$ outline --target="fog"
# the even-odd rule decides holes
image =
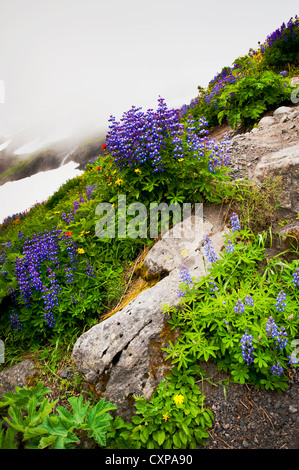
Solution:
[[[0,0],[0,81],[5,88],[5,99],[0,102],[0,133],[8,134],[21,127],[29,130],[33,128],[39,133],[60,132],[64,134],[87,133],[91,130],[106,131],[110,114],[118,118],[133,105],[145,108],[156,107],[159,95],[165,98],[168,106],[179,107],[196,96],[198,85],[207,86],[210,79],[226,65],[230,65],[236,57],[246,54],[251,47],[255,48],[269,34],[296,13],[297,1],[249,1],[155,0],[148,1],[138,0]]]

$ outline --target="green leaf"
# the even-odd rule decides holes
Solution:
[[[17,449],[18,447],[17,443],[14,440],[15,438],[18,433],[18,431],[10,427],[4,433],[4,428],[2,428],[2,422],[0,422],[0,427],[1,425],[0,432],[0,449]]]
[[[185,433],[181,430],[179,430],[179,434],[181,442],[185,445],[187,444],[188,439]]]
[[[181,446],[181,441],[179,433],[179,431],[175,431],[177,432],[173,435],[173,441],[176,447],[180,448]]]
[[[158,443],[160,447],[164,442],[165,440],[166,435],[165,437],[165,433],[162,429],[161,431],[158,431]]]
[[[38,448],[39,449],[43,449],[52,445],[56,442],[57,438],[57,436],[44,436],[46,437],[42,437],[39,443]]]
[[[24,430],[24,434],[23,439],[24,441],[30,439],[34,437],[40,436],[47,433],[47,430],[41,426],[36,426],[38,427],[26,427]]]
[[[72,407],[73,411],[72,422],[73,422],[75,426],[80,426],[84,420],[87,413],[87,411],[89,407],[89,403],[83,403],[83,396],[81,395],[78,397],[70,397],[68,400]]]
[[[112,418],[110,414],[105,412],[109,410],[116,409],[115,405],[114,405],[109,402],[105,402],[103,398],[101,401],[96,404],[93,408],[91,408],[86,417],[86,424],[90,430],[88,434],[89,437],[93,437],[98,443],[99,445],[104,446],[106,445],[106,436],[109,425]]]

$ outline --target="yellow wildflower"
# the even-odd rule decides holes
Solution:
[[[115,174],[117,171],[117,170],[115,170],[111,172],[113,173],[111,174]]]
[[[179,157],[178,162],[182,162],[184,159],[185,158],[180,158]]]
[[[115,184],[120,185],[121,184],[123,180],[120,178],[118,178],[115,182]]]
[[[173,398],[176,405],[181,404],[182,404],[184,400],[184,396],[180,394],[179,395],[175,395]]]
[[[168,413],[167,412],[163,415],[163,419],[166,421],[169,417]]]
[[[54,211],[54,214],[60,214],[60,211]]]
[[[133,170],[137,173],[141,173],[141,170],[137,168],[138,169]]]
[[[80,255],[81,254],[85,253],[84,249],[82,248],[78,248],[77,251]]]

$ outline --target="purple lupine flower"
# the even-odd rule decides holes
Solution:
[[[247,295],[244,302],[244,305],[249,305],[253,306],[254,304],[254,302],[251,296],[249,295]]]
[[[239,219],[237,214],[235,213],[233,213],[230,219],[231,225],[231,229],[233,232],[241,229],[241,227]]]
[[[87,185],[86,188],[86,195],[88,200],[90,200],[92,194],[95,190],[97,188],[97,184],[92,184],[94,185]]]
[[[203,243],[206,253],[206,255],[209,261],[212,263],[216,262],[218,259],[212,244],[212,241],[208,234],[205,238]]]
[[[281,290],[277,297],[276,301],[276,308],[279,312],[284,311],[285,311],[286,306],[287,306],[285,302],[284,302],[286,299],[286,295],[283,290]]]
[[[286,347],[286,346],[288,342],[287,333],[283,325],[279,331],[279,327],[276,324],[272,316],[271,315],[268,319],[266,326],[266,333],[269,338],[270,336],[274,339],[275,343],[275,348],[281,350]]]
[[[190,285],[193,281],[188,269],[184,266],[182,266],[180,273],[180,282],[184,284],[186,287]],[[184,296],[185,294],[184,290],[183,289],[179,289],[176,294],[180,297]]]
[[[254,355],[253,353],[254,349],[252,343],[253,339],[253,335],[248,335],[248,330],[246,330],[240,341],[241,345],[242,355],[244,362],[246,362],[248,366],[254,362]]]
[[[238,300],[234,308],[234,312],[237,313],[244,313],[245,309],[244,304],[243,304],[241,299],[238,299]]]
[[[281,366],[279,361],[277,361],[277,364],[273,364],[270,369],[273,376],[275,373],[276,375],[281,376],[283,373],[283,367]]]
[[[111,116],[109,120],[109,129],[106,140],[107,144],[107,148],[119,168],[134,167],[147,163],[151,165],[154,173],[161,172],[165,170],[161,152],[166,146],[165,138],[169,139],[172,151],[172,156],[176,158],[182,158],[185,154],[184,150],[187,151],[196,158],[200,160],[207,149],[213,157],[217,152],[212,147],[209,149],[210,140],[206,136],[207,132],[202,129],[206,122],[203,118],[196,121],[192,118],[188,118],[186,125],[186,138],[182,139],[184,125],[180,121],[182,111],[173,109],[169,110],[163,98],[159,98],[157,111],[150,109],[145,113],[139,108],[133,106],[129,111],[125,112],[120,122],[116,122],[115,117]],[[217,160],[213,162],[212,169],[219,164],[224,165],[227,160],[225,155],[226,151],[222,144]]]
[[[299,268],[296,268],[295,272],[293,274],[293,282],[295,287],[298,287],[299,285]]]
[[[22,326],[22,325],[17,314],[12,309],[12,315],[11,313],[10,318],[13,329],[17,330],[17,332],[21,330]]]
[[[91,265],[86,261],[86,270],[85,270],[88,277],[96,278],[95,277],[95,272],[93,266]]]
[[[219,290],[214,280],[213,279],[215,278],[211,277],[212,281],[209,281],[210,286],[211,284],[210,291],[211,292],[214,294],[211,296],[216,297],[215,294],[215,293],[219,291]]]
[[[231,240],[227,240],[226,251],[227,253],[231,253],[235,251],[235,247]]]

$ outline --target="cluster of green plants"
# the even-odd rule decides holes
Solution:
[[[0,413],[3,417],[0,430],[0,449],[16,449],[20,448],[31,449],[70,449],[82,447],[86,448],[85,444],[89,441],[92,447],[95,443],[103,448],[106,444],[106,436],[112,417],[108,411],[116,409],[114,405],[103,399],[94,404],[83,400],[82,396],[68,398],[68,407],[56,406],[58,400],[51,401],[46,395],[52,394],[50,389],[40,383],[35,387],[16,387],[15,392],[7,392],[0,401]]]
[[[202,381],[205,374],[196,364],[185,370],[179,370],[174,367],[171,374],[161,381],[149,402],[141,397],[135,396],[136,412],[130,421],[125,421],[118,416],[112,418],[110,411],[117,409],[114,405],[103,399],[99,401],[83,400],[82,395],[70,397],[66,406],[57,406],[58,399],[50,401],[51,389],[46,387],[40,382],[34,387],[16,387],[15,391],[5,393],[0,401],[0,415],[3,419],[0,423],[0,449],[15,449],[19,448],[32,449],[68,449],[85,447],[98,447],[110,449],[122,449],[126,448],[137,449],[174,449],[195,448],[199,445],[203,446],[209,436],[208,429],[212,427],[213,413],[203,405],[205,396],[201,393],[197,383]]]
[[[252,127],[261,117],[265,112],[281,105],[289,103],[292,90],[290,80],[298,71],[298,56],[299,22],[297,17],[285,24],[268,36],[264,43],[255,51],[251,49],[248,54],[235,60],[231,67],[224,67],[209,83],[207,89],[199,88],[199,96],[191,102],[189,106],[184,105],[181,110],[182,115],[184,120],[190,113],[195,117],[205,116],[210,126],[214,126],[226,122],[234,129],[239,126]]]
[[[107,448],[164,449],[196,449],[198,445],[203,446],[209,436],[208,429],[212,427],[213,419],[213,412],[204,406],[205,397],[201,392],[196,382],[200,382],[205,374],[196,363],[180,369],[173,367],[171,374],[166,376],[161,382],[149,401],[142,397],[134,396],[136,410],[131,422],[126,422],[118,416],[112,421],[107,434]]]
[[[293,261],[287,261],[282,253],[268,261],[266,247],[271,245],[271,231],[255,235],[250,229],[236,229],[225,237],[225,248],[217,260],[214,255],[211,244],[206,245],[208,258],[211,262],[208,275],[195,282],[189,282],[187,286],[183,285],[185,291],[182,301],[182,308],[176,309],[165,306],[165,311],[171,315],[172,328],[179,328],[181,333],[176,343],[164,349],[168,354],[167,358],[179,368],[186,368],[195,361],[208,361],[211,357],[221,369],[231,373],[234,381],[241,383],[247,381],[263,388],[284,391],[287,387],[289,367],[298,365],[296,345],[298,341],[299,318],[298,313],[299,287],[299,271],[298,250],[292,249]]]

